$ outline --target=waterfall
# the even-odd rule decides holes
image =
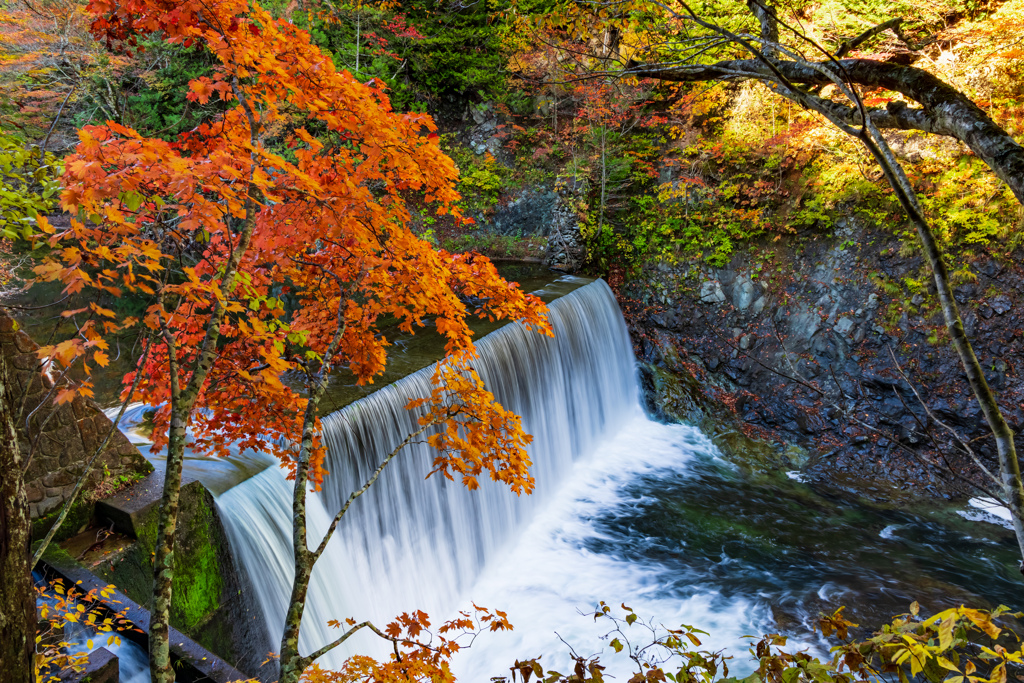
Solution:
[[[550,497],[572,470],[573,462],[590,454],[602,440],[641,412],[630,340],[612,292],[603,281],[595,281],[549,304],[555,338],[542,337],[518,324],[507,325],[477,342],[480,357],[474,366],[499,402],[522,417],[524,429],[535,437],[529,449],[537,491],[531,496],[517,497],[501,486],[485,480],[474,493],[437,475],[427,480],[434,452],[423,443],[411,445],[390,464],[376,484],[353,505],[314,571],[299,648],[306,653],[338,635],[325,622],[350,617],[385,623],[401,612],[422,609],[439,621],[451,613],[486,566],[515,540],[541,502]],[[432,368],[423,369],[323,419],[329,474],[319,495],[310,496],[308,527],[311,545],[318,543],[330,519],[350,492],[363,484],[385,454],[417,427],[416,416],[403,408],[409,400],[429,395]],[[273,643],[282,631],[291,582],[291,483],[273,466],[222,494],[218,500],[235,556],[255,587]],[[349,653],[337,650],[322,661],[327,666],[338,666]],[[352,639],[362,653],[375,650],[369,639]]]

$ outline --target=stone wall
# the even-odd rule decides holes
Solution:
[[[711,403],[696,412],[727,417],[748,433],[766,441],[796,444],[806,449],[811,461],[803,468],[805,477],[829,479],[869,495],[885,496],[890,489],[945,496],[977,495],[969,484],[978,473],[969,461],[945,445],[951,440],[943,425],[952,426],[985,460],[994,454],[989,431],[946,332],[931,277],[920,255],[904,247],[897,235],[843,218],[832,236],[805,234],[787,243],[754,244],[738,249],[729,265],[718,269],[697,263],[662,263],[653,265],[619,292],[641,362],[646,364],[652,403],[682,404],[682,418],[695,421],[684,401],[675,400],[668,377],[674,374],[698,388]],[[998,262],[990,257],[957,260],[953,265],[963,271],[954,290],[966,331],[1013,430],[1024,433],[1024,363],[1024,256],[1019,252]]]
[[[23,456],[32,458],[25,478],[32,518],[37,519],[57,510],[70,495],[85,465],[111,428],[112,423],[96,405],[80,396],[68,403],[54,407],[51,403],[40,408],[41,402],[51,402],[52,379],[41,372],[37,353],[39,346],[9,317],[0,315],[0,350],[9,359],[24,409],[17,423]],[[105,450],[94,465],[86,491],[86,501],[107,476],[115,480],[126,475],[134,478],[151,472],[153,467],[118,430],[112,436]],[[24,418],[34,412],[27,435]]]

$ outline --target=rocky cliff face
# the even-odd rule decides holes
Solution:
[[[947,496],[976,492],[977,472],[959,447],[958,438],[987,458],[992,445],[981,413],[965,382],[957,356],[949,344],[931,280],[921,258],[893,236],[847,219],[831,238],[811,235],[738,251],[727,268],[660,263],[647,268],[640,278],[618,289],[641,361],[646,364],[652,403],[672,406],[674,399],[666,391],[666,374],[684,379],[701,394],[689,409],[729,421],[749,435],[801,446],[809,453],[806,476],[824,477],[869,494],[888,495],[894,488]],[[951,263],[965,328],[1015,432],[1024,429],[1021,295],[1024,290],[1024,267],[1017,257],[1002,261],[986,258]]]

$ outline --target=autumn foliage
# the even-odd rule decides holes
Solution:
[[[410,404],[423,409],[422,426],[441,428],[428,438],[438,450],[434,470],[473,487],[481,474],[503,482],[518,493],[533,489],[520,419],[496,404],[471,365],[474,353],[467,315],[514,319],[550,335],[543,303],[503,280],[486,258],[440,252],[409,230],[410,202],[454,215],[456,167],[438,148],[434,124],[428,115],[395,113],[384,91],[337,69],[304,32],[247,1],[95,0],[89,4],[93,34],[117,52],[139,51],[141,38],[158,32],[171,43],[204,45],[218,60],[213,73],[190,82],[188,97],[202,104],[215,99],[226,105],[223,114],[172,141],[150,138],[114,122],[82,128],[75,153],[66,159],[62,207],[74,217],[69,228],[58,230],[42,219],[38,241],[51,255],[35,272],[40,280],[61,282],[65,293],[88,301],[63,313],[75,321],[77,336],[40,350],[47,360],[66,366],[80,362],[86,372],[110,362],[109,335],[137,334],[145,347],[135,399],[156,406],[154,449],[168,448],[168,462],[180,459],[186,439],[192,449],[222,456],[233,446],[273,452],[296,474],[298,465],[289,447],[309,435],[307,405],[334,368],[348,368],[362,384],[383,372],[389,340],[377,330],[381,321],[394,321],[407,334],[430,323],[447,342],[447,356],[435,372],[435,392]],[[298,476],[318,485],[326,473],[315,424],[307,462]],[[122,298],[146,302],[141,315],[126,316],[99,302]],[[157,575],[166,576],[173,558],[171,540],[157,552]],[[272,151],[268,139],[285,137],[287,152]],[[173,510],[160,525],[173,531]],[[91,393],[88,381],[76,390]]]
[[[107,364],[107,334],[135,327],[159,332],[161,338],[151,350],[138,398],[163,407],[157,415],[156,448],[164,447],[170,403],[168,336],[182,366],[195,357],[216,307],[226,312],[208,385],[202,389],[191,426],[197,447],[224,454],[229,443],[275,450],[278,437],[294,435],[304,399],[281,382],[281,374],[319,360],[338,325],[344,332],[332,364],[346,366],[364,383],[383,370],[388,340],[375,333],[374,326],[382,316],[396,316],[406,332],[432,317],[457,361],[438,378],[459,382],[459,393],[478,391],[466,356],[454,352],[472,349],[461,296],[477,296],[486,315],[519,318],[542,327],[540,302],[504,282],[486,259],[440,253],[406,229],[409,196],[436,203],[441,214],[454,202],[455,167],[436,147],[433,122],[426,115],[393,113],[385,94],[336,69],[300,30],[247,3],[234,0],[209,5],[150,2],[90,4],[96,35],[129,50],[135,35],[160,30],[171,41],[204,42],[222,63],[212,79],[193,80],[189,97],[204,102],[213,96],[235,105],[219,119],[170,142],[147,138],[114,123],[82,129],[76,154],[66,160],[64,208],[79,217],[66,232],[43,226],[56,257],[36,270],[42,279],[59,279],[71,294],[88,288],[114,296],[148,297],[152,302],[141,319],[116,319],[112,311],[95,304],[65,314],[83,317],[80,336],[46,350],[65,365],[80,357],[99,366]],[[269,151],[262,142],[270,130],[287,129],[294,161]],[[223,283],[224,264],[239,259],[233,283]],[[471,474],[480,469],[455,462],[448,465]],[[243,225],[253,224],[247,242]]]

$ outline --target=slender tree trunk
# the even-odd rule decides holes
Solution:
[[[1024,572],[1024,487],[1014,441],[1014,434],[1005,419],[999,407],[995,396],[985,378],[983,370],[964,331],[962,322],[949,280],[946,265],[930,227],[920,214],[915,214],[912,218],[933,273],[945,322],[963,366],[970,386],[992,431],[996,446],[1003,497],[1010,509],[1011,519],[1021,556],[1021,571]]]
[[[29,565],[31,530],[29,511],[24,483],[22,458],[15,430],[13,384],[7,358],[0,353],[0,683],[32,683],[34,676],[35,608],[31,574]]]
[[[1020,568],[1024,574],[1024,486],[1014,440],[1014,433],[1006,421],[969,340],[966,335],[949,279],[945,259],[919,204],[914,190],[901,166],[876,128],[868,120],[862,140],[880,165],[917,232],[933,275],[946,326],[964,369],[967,379],[993,435],[996,444],[1002,493],[1011,513],[1011,519],[1022,560]]]
[[[296,471],[293,501],[293,529],[294,577],[280,650],[280,661],[281,667],[279,683],[297,683],[306,665],[298,649],[300,629],[309,583],[315,560],[314,553],[308,549],[306,502],[309,460],[313,445],[313,430],[318,407],[323,391],[319,388],[324,382],[318,382],[306,408],[302,439]]]
[[[150,670],[153,683],[174,683],[175,677],[170,658],[169,619],[172,597],[172,585],[174,573],[174,556],[175,534],[179,506],[180,490],[183,468],[186,428],[189,411],[176,406],[171,418],[163,494],[159,515],[157,541],[154,563],[154,587],[149,639]]]
[[[226,308],[221,302],[227,299],[234,286],[234,275],[243,256],[248,249],[256,223],[256,202],[249,200],[246,207],[246,220],[238,236],[238,243],[227,260],[220,286],[221,297],[215,303],[206,330],[201,352],[187,367],[190,373],[183,373],[178,354],[177,342],[172,331],[164,326],[163,335],[167,350],[171,403],[171,419],[169,428],[164,487],[159,516],[154,563],[153,602],[151,606],[149,642],[150,670],[153,683],[174,683],[175,677],[170,658],[169,621],[173,594],[174,546],[185,446],[189,421],[217,356],[217,345]],[[235,91],[249,118],[254,147],[256,142],[254,114],[237,87]],[[182,380],[186,378],[188,383],[183,388]]]
[[[601,145],[601,192],[600,203],[599,226],[598,235],[603,229],[603,225],[605,212],[606,192],[606,181],[607,177],[606,166],[606,127],[602,124]]]

